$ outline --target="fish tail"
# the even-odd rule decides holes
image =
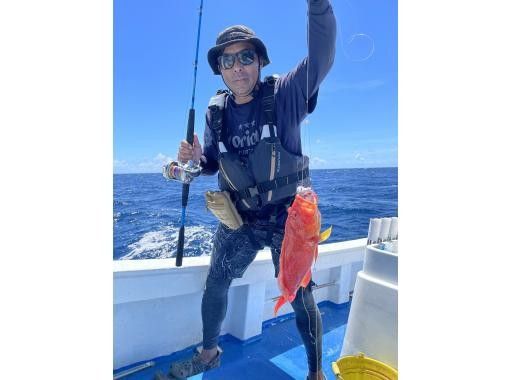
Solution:
[[[286,301],[285,297],[283,295],[279,297],[276,304],[274,308],[274,314],[276,317],[277,311],[278,311],[280,307],[284,305]]]
[[[321,243],[328,239],[330,237],[332,230],[332,226],[331,226],[328,228],[319,235],[319,243]]]

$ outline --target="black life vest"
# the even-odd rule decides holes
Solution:
[[[302,155],[296,155],[287,151],[282,145],[275,126],[274,88],[277,77],[270,76],[265,78],[262,87],[263,126],[260,140],[246,159],[242,158],[236,153],[228,151],[225,137],[222,129],[224,108],[226,100],[227,92],[223,90],[218,91],[217,95],[210,100],[209,107],[211,118],[211,127],[214,132],[218,142],[219,154],[219,189],[229,191],[236,205],[240,211],[257,211],[270,204],[277,205],[288,202],[296,193],[298,183],[304,183],[309,177],[309,157]]]

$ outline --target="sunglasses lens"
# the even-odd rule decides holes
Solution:
[[[245,50],[239,53],[239,58],[240,62],[244,65],[250,65],[254,60],[254,52],[251,50]]]
[[[242,65],[249,65],[254,62],[255,54],[254,50],[244,50],[240,52],[235,54],[224,54],[219,57],[218,58],[219,63],[224,70],[229,69],[233,67],[236,59],[237,58]]]
[[[234,55],[226,54],[221,56],[220,57],[220,63],[223,69],[229,69],[233,67],[235,61],[235,57]]]

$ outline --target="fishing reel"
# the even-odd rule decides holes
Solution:
[[[194,178],[198,177],[201,173],[202,167],[198,164],[191,160],[186,163],[182,163],[177,161],[173,161],[168,164],[163,166],[162,171],[163,176],[168,180],[174,180],[182,183],[187,184],[191,183]]]

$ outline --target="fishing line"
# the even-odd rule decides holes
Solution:
[[[350,46],[351,53],[348,53],[344,45],[344,40],[342,30],[342,22],[337,22],[340,39],[340,46],[343,54],[349,61],[354,62],[363,62],[371,58],[375,51],[375,43],[372,37],[365,33],[354,33],[349,36],[347,40],[347,46]],[[358,26],[359,24],[357,14],[354,9],[354,8],[348,0],[344,0],[345,5],[346,4],[351,8],[354,20],[355,26],[354,30],[359,30]],[[357,56],[353,53],[357,48],[363,51]]]
[[[362,62],[368,60],[373,54],[375,50],[375,44],[372,38],[368,35],[363,33],[359,33],[351,35],[351,36],[347,42],[347,46],[355,43],[353,42],[356,41],[356,46],[360,47],[360,46],[364,45],[363,50],[365,51],[365,55],[361,55],[360,58],[355,58],[351,55],[348,54],[344,47],[342,40],[341,32],[341,28],[339,28],[340,34],[341,47],[345,57],[347,57],[350,61],[355,62]],[[354,47],[351,51],[355,51]]]
[[[307,5],[306,30],[307,38],[307,48],[308,54],[307,52],[306,75],[306,111],[304,123],[306,127],[305,130],[305,146],[307,137],[308,135],[308,144],[307,149],[310,148],[309,129],[308,131],[309,119],[309,75],[310,57],[309,24],[310,5],[308,0]],[[303,151],[302,153],[302,157],[303,162],[301,167],[304,168],[305,162],[305,156]],[[308,181],[311,187],[311,172],[309,169],[309,177]],[[311,151],[308,156],[311,157]]]
[[[305,121],[308,120],[309,110],[309,78],[310,56],[310,1],[307,1],[307,15],[306,20],[307,48],[308,52],[307,56],[306,77],[306,112]],[[301,291],[303,306],[306,312],[308,320],[309,335],[313,340],[313,345],[315,346],[316,364],[316,373],[319,372],[319,366],[318,347],[317,340],[318,324],[317,311],[315,311],[315,338],[312,333],[311,328],[311,318],[305,303],[304,297],[304,293],[305,289],[303,287]],[[310,134],[308,130],[308,147],[311,147],[310,138]],[[309,170],[309,183],[311,188],[311,170]],[[303,153],[303,169],[304,167],[305,157]],[[315,301],[312,294],[311,295],[312,299],[315,304]],[[306,124],[308,126],[309,124],[309,120]],[[311,150],[309,156],[311,158]],[[310,286],[310,288],[310,294],[312,291]],[[315,306],[314,310],[318,308]],[[309,166],[311,163],[309,161]],[[311,282],[311,275],[310,280]]]
[[[307,314],[308,319],[309,331],[309,335],[313,340],[313,344],[316,345],[316,337],[313,336],[311,329],[311,320],[310,315],[306,306],[304,298],[304,294],[305,288],[301,287],[300,289],[301,291],[301,295],[303,306]],[[316,332],[317,330],[317,321],[316,323]],[[317,354],[317,348],[316,350],[316,356]]]

